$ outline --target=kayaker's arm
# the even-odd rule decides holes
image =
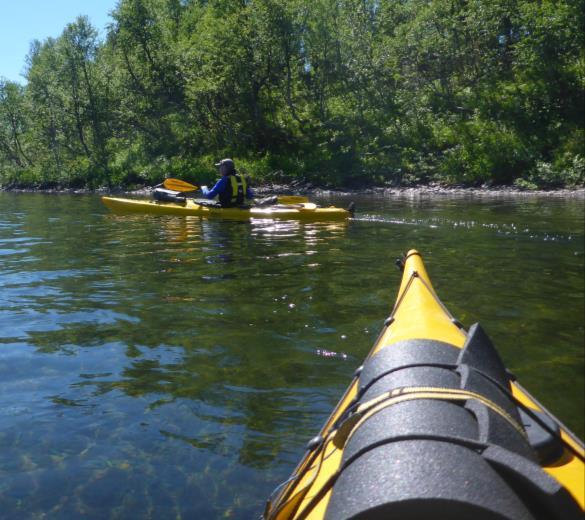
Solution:
[[[218,195],[225,190],[227,181],[227,177],[223,177],[218,180],[214,187],[210,191],[206,186],[202,186],[202,195],[208,199],[212,199]]]

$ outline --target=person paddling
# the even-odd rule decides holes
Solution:
[[[249,186],[247,179],[236,171],[234,161],[231,159],[227,158],[214,165],[219,168],[221,177],[211,190],[206,186],[201,187],[203,196],[210,200],[217,196],[222,207],[233,207],[245,205],[251,202],[254,196],[253,192]]]

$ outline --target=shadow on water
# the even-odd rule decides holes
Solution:
[[[247,518],[256,516],[274,485],[288,476],[301,454],[306,441],[316,433],[370,347],[393,302],[399,279],[392,261],[413,246],[422,250],[439,296],[467,326],[480,319],[523,384],[583,436],[583,200],[426,198],[396,199],[358,198],[358,217],[348,224],[309,224],[263,220],[248,222],[208,221],[193,217],[118,216],[108,213],[94,196],[0,195],[0,443],[0,500],[7,519],[45,514],[52,518],[148,517]],[[332,199],[345,207],[348,200]]]

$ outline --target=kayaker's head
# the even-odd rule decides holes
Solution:
[[[235,165],[232,159],[226,158],[220,161],[220,162],[215,164],[215,166],[219,168],[219,172],[222,176],[229,175],[235,173]]]

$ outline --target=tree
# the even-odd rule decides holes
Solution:
[[[108,115],[105,85],[106,80],[97,61],[99,46],[97,34],[86,17],[79,17],[75,23],[69,24],[58,39],[48,39],[43,43],[35,42],[28,57],[27,90],[32,100],[35,140],[40,155],[49,155],[52,159],[51,164],[45,166],[45,171],[53,171],[54,176],[68,175],[70,182],[81,183],[95,186],[104,181],[108,162],[106,143],[108,128]]]
[[[260,177],[281,170],[326,184],[411,183],[434,181],[459,184],[518,183],[527,186],[585,184],[585,105],[585,70],[582,45],[585,14],[582,0],[318,0],[119,0],[104,42],[83,16],[66,26],[61,37],[33,43],[28,59],[27,85],[20,87],[3,82],[0,91],[0,165],[26,182],[66,185],[146,184],[169,174],[199,181],[214,176],[212,165],[220,156],[234,156]]]
[[[24,168],[34,164],[27,149],[26,135],[29,129],[30,121],[28,117],[24,87],[16,83],[0,79],[0,160],[3,158],[9,165],[19,168]]]

